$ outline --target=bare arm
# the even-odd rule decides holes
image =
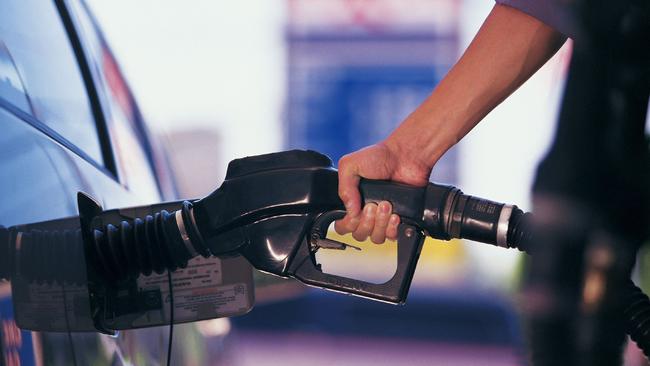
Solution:
[[[395,219],[389,223],[389,214],[385,214],[385,210],[365,207],[362,213],[358,185],[360,177],[375,179],[387,179],[422,186],[428,182],[431,170],[440,157],[470,131],[487,114],[520,86],[557,52],[567,37],[533,17],[513,8],[496,4],[467,50],[426,100],[384,141],[343,157],[339,163],[339,194],[346,205],[348,215],[337,223],[337,232],[352,232],[357,239],[370,237],[376,242],[382,242],[385,236],[393,238],[397,235]]]
[[[500,5],[496,5],[463,55],[424,103],[418,107],[385,142],[396,150],[412,153],[411,157],[420,156],[425,166],[432,167],[443,154],[463,137],[494,108],[519,87],[556,53],[566,39],[563,35],[536,19],[513,8]]]

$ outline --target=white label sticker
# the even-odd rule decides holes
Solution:
[[[90,316],[90,308],[87,287],[69,284],[64,285],[27,283],[20,279],[13,280],[14,288],[14,294],[13,299],[15,307],[17,323],[21,328],[48,331],[91,331],[95,329]]]
[[[173,288],[174,292],[190,289],[210,288],[222,284],[223,280],[222,276],[221,259],[214,257],[208,258],[198,257],[191,260],[186,268],[177,270],[173,273],[172,278]],[[138,280],[138,285],[141,290],[155,289],[160,288],[163,292],[168,286],[168,277],[166,273],[159,275],[141,276]]]
[[[174,315],[174,322],[177,323],[241,315],[249,311],[254,303],[254,286],[252,276],[252,266],[242,257],[223,258],[213,257],[208,258],[198,257],[189,261],[187,267],[176,271],[172,273]],[[115,319],[111,326],[120,329],[167,324],[171,319],[170,302],[169,280],[166,273],[161,275],[140,276],[137,281],[137,286],[139,294],[148,294],[152,304],[159,303],[135,318],[126,314]],[[131,313],[137,315],[137,310]]]
[[[248,290],[246,284],[240,283],[241,284],[228,285],[210,289],[188,290],[181,293],[174,293],[174,317],[180,319],[186,319],[195,317],[200,314],[204,316],[208,314],[213,314],[216,316],[227,316],[236,314],[242,311],[247,311],[251,306],[248,295]],[[169,302],[169,295],[165,294],[166,302]]]

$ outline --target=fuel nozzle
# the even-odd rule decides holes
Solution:
[[[283,277],[294,277],[307,284],[394,303],[404,303],[425,236],[446,240],[464,238],[506,247],[512,247],[512,221],[523,214],[516,207],[469,196],[454,187],[431,183],[422,188],[393,182],[362,179],[359,186],[363,203],[392,202],[393,212],[402,217],[398,231],[398,267],[394,277],[387,283],[379,285],[323,273],[314,254],[320,249],[344,249],[350,246],[326,238],[327,229],[332,222],[343,217],[345,208],[338,195],[338,174],[329,158],[316,152],[295,150],[234,160],[229,165],[225,180],[219,188],[202,199],[139,208],[104,211],[89,197],[80,194],[79,205],[89,264],[105,278],[115,281],[184,267],[189,259],[196,256],[218,256],[241,255],[259,270]]]

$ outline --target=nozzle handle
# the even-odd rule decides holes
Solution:
[[[406,300],[425,236],[423,232],[416,226],[405,223],[401,223],[398,228],[397,253],[397,269],[393,276],[386,283],[377,284],[337,275],[322,272],[320,265],[316,261],[315,252],[309,242],[300,246],[298,256],[307,259],[296,264],[291,270],[295,278],[308,285],[395,304],[403,304]],[[344,211],[337,210],[322,214],[320,218],[316,220],[315,230],[326,229],[330,223],[344,215]],[[327,234],[325,231],[319,235]]]

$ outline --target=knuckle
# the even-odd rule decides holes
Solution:
[[[359,241],[363,241],[367,238],[367,234],[355,232],[353,232],[352,235],[355,240]]]
[[[351,164],[351,160],[349,156],[345,155],[339,160],[338,165],[339,174],[343,174],[347,173]]]
[[[346,229],[348,228],[342,223],[343,222],[337,221],[334,226],[335,230],[338,234],[345,234],[349,232],[350,231]]]
[[[377,226],[382,228],[385,231],[388,226],[388,216],[379,216],[377,222]]]
[[[346,216],[349,217],[349,218],[345,225],[349,230],[351,233],[351,231],[355,231],[358,228],[359,224],[359,218],[357,217]]]
[[[375,225],[374,220],[368,219],[364,220],[363,220],[359,226],[359,228],[369,233],[373,231]]]
[[[371,241],[375,244],[380,244],[384,242],[386,240],[383,237],[379,236],[371,236]]]
[[[350,154],[344,154],[339,160],[339,165],[347,165],[351,159],[352,155]]]
[[[357,230],[358,226],[358,223],[351,220],[346,222],[345,222],[341,224],[342,229],[345,233],[349,233],[354,231]]]
[[[342,181],[340,181],[339,183],[338,193],[341,198],[345,201],[355,197],[356,190],[354,186],[354,185],[349,184]]]
[[[386,229],[386,236],[392,240],[395,240],[397,237],[397,229],[394,227],[390,227]]]

